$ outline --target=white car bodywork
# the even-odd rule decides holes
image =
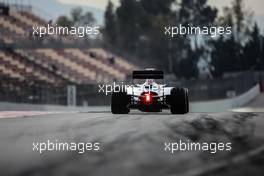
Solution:
[[[153,92],[157,93],[159,97],[164,97],[162,96],[170,95],[171,91],[171,89],[174,87],[166,87],[166,85],[160,84],[156,84],[149,86],[147,84],[147,86],[143,84],[138,84],[134,86],[130,86],[126,88],[127,95],[132,95],[136,97],[141,96],[142,93],[145,92]]]

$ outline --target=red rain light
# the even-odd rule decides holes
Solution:
[[[151,94],[145,94],[144,98],[146,103],[150,103],[152,101],[152,97]]]

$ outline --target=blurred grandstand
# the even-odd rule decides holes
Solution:
[[[80,98],[78,98],[78,105],[85,97],[90,96],[89,100],[93,99],[97,99],[95,94],[96,88],[96,84],[117,81],[121,81],[125,80],[128,74],[137,67],[120,57],[109,52],[102,48],[96,47],[91,47],[90,42],[85,40],[76,38],[72,36],[48,36],[44,38],[36,37],[32,35],[32,26],[44,26],[50,23],[32,13],[30,6],[16,5],[8,5],[1,2],[0,7],[0,74],[1,79],[0,84],[0,101],[8,101],[38,103],[61,104],[66,104],[66,89],[67,85],[77,85]]]

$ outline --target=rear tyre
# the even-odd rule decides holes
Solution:
[[[127,114],[131,111],[130,110],[128,107],[129,103],[130,99],[129,101],[129,96],[127,96],[126,92],[114,92],[112,93],[111,102],[111,112],[114,114]]]
[[[173,88],[171,91],[171,105],[170,103],[171,107],[171,113],[174,114],[185,114],[189,112],[189,102],[188,89],[184,88]]]

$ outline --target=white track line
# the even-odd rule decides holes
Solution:
[[[59,114],[66,113],[64,112],[57,112],[53,111],[55,112],[50,111],[44,112],[46,111],[0,111],[0,119],[13,118],[24,117],[37,116],[44,115]],[[66,112],[69,113],[76,113],[74,112]]]
[[[264,108],[259,107],[261,108],[246,107],[242,107],[244,108],[236,108],[231,110],[231,112],[245,112],[260,113],[264,113]]]

